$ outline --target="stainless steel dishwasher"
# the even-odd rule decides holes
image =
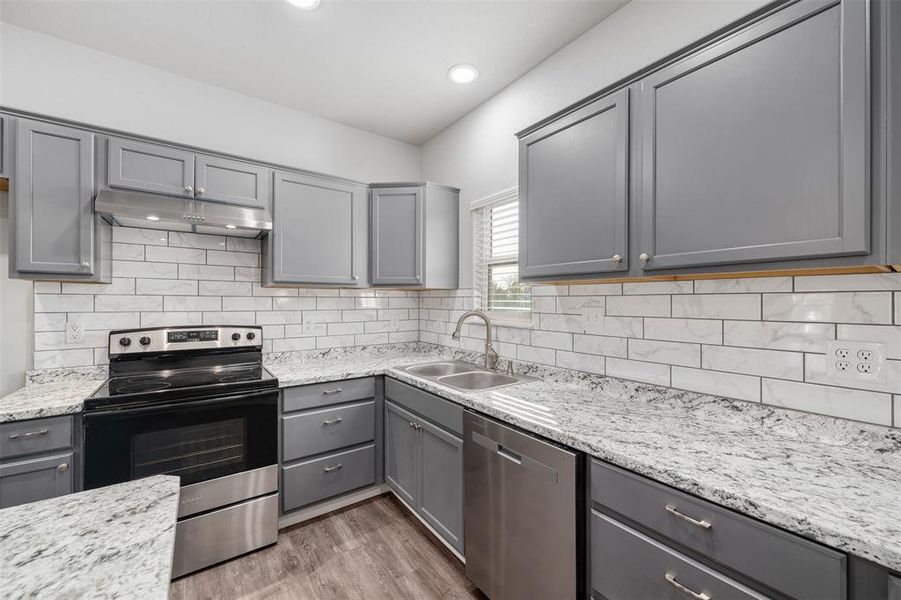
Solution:
[[[467,410],[464,415],[464,510],[466,569],[468,577],[492,600],[523,599],[571,599],[584,597],[584,492],[582,478],[582,455],[544,441]]]

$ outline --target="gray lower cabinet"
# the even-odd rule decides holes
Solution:
[[[629,92],[626,88],[598,100],[521,138],[519,142],[519,196],[520,200],[519,261],[520,280],[550,276],[581,275],[626,271],[629,267],[628,252]]]
[[[381,385],[372,377],[289,388],[282,391],[281,442],[281,496],[282,512],[286,513],[380,482],[381,471],[382,436],[379,416],[382,409]]]
[[[415,416],[387,400],[385,404],[385,478],[390,487],[411,507],[418,507],[421,470],[421,439],[414,427]]]
[[[394,492],[400,497],[449,544],[460,553],[464,554],[463,517],[463,442],[461,438],[416,414],[402,408],[392,401],[390,388],[386,391],[385,414],[385,479]]]
[[[195,155],[194,172],[195,197],[200,200],[214,201],[257,208],[268,209],[270,205],[270,172],[268,168],[250,163],[207,155]]]
[[[665,269],[869,254],[870,234],[867,3],[847,0],[840,2],[799,2],[749,27],[730,38],[651,75],[641,82],[640,103],[641,117],[640,266],[645,273]]]
[[[442,288],[456,288],[459,281],[459,190],[427,182],[412,184],[372,184],[370,194],[370,268],[372,285]]]
[[[593,507],[590,514],[592,588],[602,598],[677,597],[683,586],[695,593],[713,597],[758,598],[762,596],[788,597],[803,600],[846,600],[848,584],[847,555],[598,460],[592,460],[590,468],[590,491]]]
[[[108,228],[93,212],[94,170],[94,134],[83,130],[18,118],[15,132],[16,150],[15,170],[10,187],[11,229],[13,240],[11,246],[10,273],[13,277],[90,281],[108,280],[109,274],[104,265],[106,259],[104,249],[109,249]]]
[[[368,245],[366,188],[361,185],[314,175],[277,171],[274,175],[273,230],[266,238],[263,249],[263,282],[267,285],[298,284],[313,284],[343,286],[361,286],[367,283],[367,253]]]
[[[107,142],[107,186],[178,196],[194,197],[194,153],[181,149],[131,140],[115,138],[109,138]]]
[[[893,576],[889,576],[888,587],[888,600],[901,600],[901,578]]]
[[[0,424],[0,509],[25,503],[47,499],[71,493],[75,490],[77,439],[73,416],[63,416],[4,423]]]
[[[73,466],[74,454],[70,452],[60,454],[27,458],[17,461],[0,463],[0,509],[68,494],[74,492],[73,479]]]

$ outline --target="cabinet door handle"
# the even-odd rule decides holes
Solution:
[[[612,257],[612,261],[616,264],[618,264],[622,263],[622,259],[621,255],[617,254]]]
[[[674,505],[669,504],[665,506],[665,510],[671,514],[691,524],[706,530],[712,529],[712,524],[705,520],[698,520],[688,516],[678,511]]]
[[[322,425],[326,426],[335,424],[339,423],[343,420],[342,417],[338,417],[333,419],[323,421]]]
[[[9,439],[15,439],[35,437],[40,436],[47,435],[50,431],[47,429],[40,430],[21,433],[17,433],[9,435]]]
[[[187,193],[193,193],[194,190],[192,185],[185,185],[184,187],[184,191]]]
[[[669,573],[665,573],[665,579],[677,589],[697,600],[711,600],[711,596],[704,593],[697,593],[683,585],[676,580],[675,576]]]
[[[81,265],[83,268],[89,268],[90,266],[90,265],[89,261],[83,261],[82,260]]]
[[[67,472],[70,466],[66,463],[61,463],[63,464],[58,465],[57,470],[59,472],[64,473],[62,472]]]
[[[328,395],[339,393],[343,391],[342,388],[336,388],[332,389],[327,389],[323,391],[323,394]]]
[[[647,265],[650,260],[650,256],[646,253],[642,253],[639,257],[639,262],[640,260],[641,265]]]
[[[199,195],[204,193],[205,192],[205,188],[201,186],[198,186],[196,189],[196,193]]]
[[[343,463],[336,464],[338,465],[324,467],[324,472],[328,473],[332,472],[337,471],[343,468]]]

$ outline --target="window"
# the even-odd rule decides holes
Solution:
[[[531,304],[530,286],[518,282],[518,198],[516,188],[473,204],[474,281],[480,291],[482,307],[498,319],[529,321]]]

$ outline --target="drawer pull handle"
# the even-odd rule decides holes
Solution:
[[[70,466],[66,463],[61,463],[63,464],[58,465],[57,470],[59,472],[67,472]]]
[[[40,430],[22,433],[18,433],[9,435],[9,439],[14,439],[35,437],[40,436],[47,435],[50,431],[47,429]]]
[[[706,530],[712,529],[712,524],[705,520],[697,520],[678,511],[675,506],[669,504],[665,506],[665,510],[671,514],[691,524]]]
[[[327,389],[323,391],[323,394],[328,395],[339,393],[343,391],[342,388],[336,388],[332,389]]]
[[[339,462],[339,464],[332,466],[328,466],[323,469],[326,473],[337,471],[343,468],[343,464]]]
[[[322,425],[326,426],[333,425],[339,423],[343,420],[342,417],[338,417],[333,419],[323,421]]]
[[[710,600],[711,596],[704,593],[697,593],[678,582],[675,577],[669,573],[665,573],[665,580],[682,592],[698,600]]]

